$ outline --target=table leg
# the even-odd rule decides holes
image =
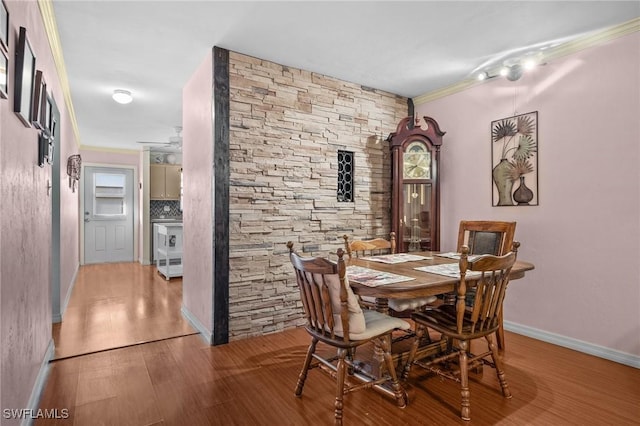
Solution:
[[[376,298],[375,301],[375,308],[377,311],[388,315],[389,314],[389,310],[388,299],[384,298]]]
[[[382,350],[380,347],[376,346],[374,350],[371,368],[371,372],[374,377],[381,377],[384,372],[385,366],[384,355]],[[390,314],[389,313],[388,299],[384,298],[375,298],[375,309],[379,312],[386,314]],[[383,337],[391,348],[391,332],[388,335]]]

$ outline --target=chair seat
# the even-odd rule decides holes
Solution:
[[[397,312],[402,312],[410,310],[416,310],[422,308],[426,305],[432,304],[437,300],[437,296],[429,296],[427,297],[421,297],[405,299],[389,299],[388,304],[389,308]]]
[[[407,330],[411,328],[411,325],[406,321],[372,310],[364,310],[363,312],[366,326],[364,332],[360,333],[350,333],[349,338],[351,340],[366,340],[376,336],[390,332],[395,329]]]

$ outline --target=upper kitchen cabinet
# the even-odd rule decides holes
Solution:
[[[150,200],[180,200],[181,169],[181,165],[161,164],[150,164]]]

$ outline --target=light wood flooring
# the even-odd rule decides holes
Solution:
[[[294,397],[293,392],[309,339],[304,329],[295,329],[214,347],[206,345],[199,335],[170,338],[53,361],[40,406],[44,409],[68,409],[70,418],[62,420],[37,420],[36,425],[320,425],[333,425],[334,386],[331,379],[318,370],[310,371],[302,398]],[[411,401],[405,409],[399,409],[388,399],[369,389],[346,395],[344,425],[640,425],[640,370],[507,332],[505,360],[507,379],[514,397],[509,400],[502,398],[493,369],[485,368],[484,374],[471,374],[471,422],[464,422],[458,418],[460,394],[455,383],[430,376],[414,367],[407,383]],[[157,281],[144,267],[133,265],[141,269],[132,285],[172,286],[174,282]],[[82,334],[60,333],[55,342],[68,347],[83,347],[80,343],[72,341]],[[137,334],[128,329],[128,321],[122,321],[110,328],[113,334]],[[141,316],[132,312],[121,314],[123,318],[133,318],[134,329],[143,329]],[[175,319],[179,312],[178,303],[166,316]],[[134,310],[146,305],[140,301],[125,305]],[[115,270],[125,271],[131,265],[112,265]],[[141,333],[135,341],[146,338]],[[111,341],[122,341],[117,336]]]
[[[172,278],[169,282],[159,275],[154,266],[143,266],[138,263],[114,263],[81,266],[62,322],[53,326],[53,335],[55,346],[55,359],[78,355],[166,338],[191,334],[196,332],[181,314],[182,292],[182,278]]]

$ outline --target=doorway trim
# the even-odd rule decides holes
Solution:
[[[133,189],[133,261],[139,261],[139,220],[140,216],[139,193],[139,186],[138,168],[137,166],[129,165],[102,163],[85,163],[83,162],[81,166],[82,170],[81,175],[85,176],[85,167],[98,167],[133,170],[133,181],[132,183]],[[79,220],[80,258],[80,265],[85,265],[85,249],[84,222],[85,200],[84,191],[85,187],[84,178],[79,181],[80,200],[79,207]]]

